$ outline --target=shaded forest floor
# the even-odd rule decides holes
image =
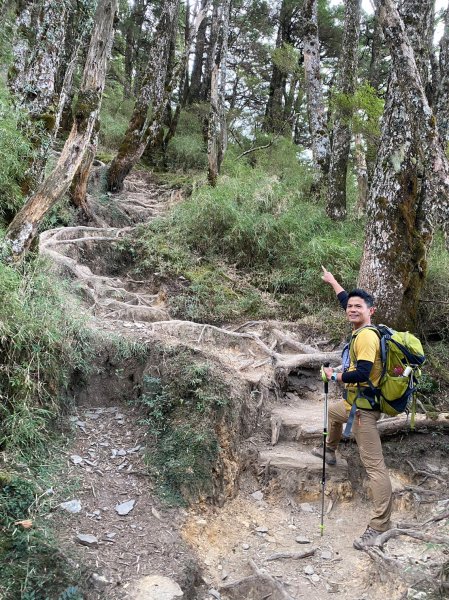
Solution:
[[[317,368],[325,354],[338,362],[335,343],[309,324],[262,320],[241,322],[220,327],[173,318],[170,301],[189,286],[183,277],[171,278],[156,270],[137,280],[128,268],[134,264],[129,241],[138,224],[155,218],[183,199],[179,193],[151,181],[147,174],[137,173],[130,178],[123,193],[103,201],[90,197],[95,223],[47,231],[41,236],[40,249],[73,284],[89,317],[89,325],[101,344],[91,376],[72,382],[76,408],[72,415],[73,437],[63,478],[79,482],[76,492],[63,500],[79,500],[80,510],[72,514],[63,508],[53,515],[62,550],[85,566],[85,598],[172,598],[181,597],[202,600],[208,598],[324,598],[328,593],[341,600],[438,597],[437,580],[445,579],[446,549],[440,544],[403,537],[389,541],[384,555],[372,556],[352,549],[352,541],[365,529],[369,511],[366,484],[354,445],[344,446],[337,468],[328,467],[325,534],[319,536],[321,463],[309,451],[322,437],[322,401]],[[190,507],[170,508],[159,499],[165,464],[155,467],[152,458],[164,441],[164,419],[170,419],[183,431],[182,414],[170,406],[163,415],[156,414],[154,401],[167,401],[163,393],[145,395],[146,383],[161,379],[173,355],[188,356],[193,365],[187,373],[198,378],[199,367],[208,363],[226,387],[207,422],[206,398],[196,395],[197,425],[214,429],[220,447],[209,485],[188,478],[195,469],[186,463],[178,472],[186,481],[176,489],[185,501],[197,497]],[[412,436],[402,422],[398,424],[400,435],[386,441],[385,450],[395,489],[395,521],[418,523],[449,510],[446,467],[447,437],[443,431],[424,429]],[[448,535],[445,518],[428,524],[429,536]],[[195,451],[191,436],[178,442],[185,455]],[[93,189],[101,184],[101,166],[94,176]],[[181,461],[167,453],[166,462]],[[148,594],[158,588],[160,596]],[[414,596],[420,588],[426,595]],[[122,354],[111,348],[123,347]],[[166,597],[160,590],[167,585]]]

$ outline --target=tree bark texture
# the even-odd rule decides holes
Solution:
[[[55,80],[64,45],[66,20],[68,9],[68,4],[66,0],[42,0],[34,5],[26,5],[19,15],[17,33],[13,51],[15,61],[9,73],[9,86],[19,105],[25,107],[33,117],[39,118],[47,114],[55,100]],[[52,129],[52,119],[48,118],[47,129]]]
[[[114,19],[117,7],[117,0],[99,0],[95,14],[94,25],[83,75],[72,129],[55,167],[36,192],[19,212],[11,223],[6,233],[4,249],[8,259],[21,257],[29,247],[37,232],[40,223],[47,212],[63,195],[69,188],[75,174],[80,166],[91,139],[92,133],[98,118],[105,81],[107,63],[112,44]]]
[[[208,120],[207,146],[208,152],[208,182],[215,187],[220,169],[227,143],[227,128],[224,101],[225,103],[226,67],[229,28],[229,22],[230,0],[215,0],[211,26],[211,39],[213,43],[211,50],[212,61],[207,61],[211,64],[210,85],[210,108]]]
[[[122,190],[124,180],[141,157],[147,145],[157,134],[167,99],[165,87],[171,40],[176,29],[179,7],[179,0],[164,0],[161,15],[154,36],[143,81],[134,108],[132,116],[123,140],[107,174],[107,184],[110,191],[116,192]]]
[[[354,137],[354,158],[357,181],[357,186],[358,194],[356,208],[356,216],[360,219],[365,213],[368,194],[368,171],[366,159],[366,154],[363,141],[363,138],[361,134],[356,134]]]
[[[445,13],[444,28],[444,33],[440,41],[439,70],[439,78],[435,110],[437,119],[438,127],[442,141],[446,146],[449,141],[449,5]]]
[[[410,41],[419,38],[415,31],[408,36],[403,22],[392,0],[379,0],[379,17],[391,55],[392,71],[385,110],[381,141],[367,208],[368,218],[364,251],[359,278],[359,285],[373,292],[377,300],[379,320],[398,328],[413,327],[416,321],[419,300],[427,269],[427,255],[434,229],[435,218],[447,222],[449,187],[449,165],[440,143],[435,118],[429,105]],[[422,18],[426,8],[422,2],[418,6],[412,0],[403,3],[402,9],[407,16],[408,28],[425,29],[425,22]],[[411,19],[413,7],[415,19]],[[427,7],[432,0],[426,0]]]
[[[307,100],[307,109],[314,164],[319,170],[322,175],[327,175],[329,168],[329,142],[323,96],[320,68],[320,43],[318,35],[317,0],[304,0],[303,15],[305,23],[304,29],[303,46],[306,96]]]
[[[342,220],[346,218],[346,193],[347,173],[352,129],[351,124],[352,113],[351,104],[351,98],[355,92],[357,81],[357,76],[360,30],[361,0],[346,0],[345,25],[339,67],[339,79],[338,92],[342,96],[341,101],[337,105],[334,120],[330,161],[327,204],[326,211],[329,217],[334,220]]]

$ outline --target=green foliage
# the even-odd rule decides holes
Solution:
[[[123,92],[122,87],[116,81],[109,81],[104,93],[103,98],[100,116],[100,128],[99,141],[104,150],[118,149],[121,142],[127,129],[133,108],[133,99],[123,99]]]
[[[172,502],[184,502],[211,493],[213,469],[219,453],[219,443],[215,429],[216,425],[224,416],[224,409],[229,401],[229,392],[226,386],[217,376],[209,364],[198,363],[190,352],[172,352],[165,355],[159,363],[163,367],[159,376],[146,375],[143,380],[143,390],[138,402],[144,409],[146,416],[145,421],[154,440],[147,454],[150,471],[155,478],[162,495]]]
[[[70,304],[66,309],[67,299],[62,286],[45,273],[43,262],[25,263],[20,273],[13,268],[0,263],[0,291],[2,298],[0,309],[0,346],[3,364],[0,373],[0,444],[7,450],[16,449],[25,454],[44,451],[51,431],[64,407],[61,398],[64,388],[68,384],[70,373],[76,369],[83,370],[87,368],[88,340],[79,321],[70,315]]]
[[[371,87],[368,83],[362,83],[353,95],[337,93],[332,98],[334,107],[339,109],[343,115],[347,115],[348,120],[352,120],[353,129],[355,133],[361,133],[367,138],[374,141],[380,136],[380,121],[383,113],[384,105],[384,100],[380,98],[375,89]]]
[[[298,75],[303,72],[299,64],[299,51],[292,45],[285,43],[281,47],[275,48],[272,53],[272,60],[274,65],[276,65],[281,72],[286,75],[294,74]]]
[[[4,83],[0,77],[0,162],[1,166],[0,173],[0,220],[9,221],[21,206],[23,202],[23,197],[20,185],[24,181],[26,166],[30,164],[32,153],[32,147],[20,125],[21,115],[19,111],[13,108],[12,103]]]

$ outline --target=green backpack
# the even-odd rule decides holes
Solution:
[[[374,395],[372,401],[365,396],[362,396],[369,400],[373,408],[393,417],[408,410],[412,401],[421,373],[420,368],[426,360],[421,342],[417,337],[409,332],[398,332],[384,325],[371,325],[367,326],[379,335],[382,370],[381,377],[377,388],[368,379],[368,383]],[[349,367],[350,359],[356,364],[351,352],[351,343],[347,343],[343,351],[343,369],[345,370]],[[355,400],[351,412],[355,413],[356,402]],[[347,428],[344,435],[347,435]]]

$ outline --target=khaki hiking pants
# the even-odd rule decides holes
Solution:
[[[352,429],[358,447],[361,461],[368,475],[373,498],[374,507],[369,525],[374,529],[384,532],[390,528],[390,520],[392,509],[392,489],[389,474],[384,461],[379,433],[377,429],[377,422],[380,416],[380,411],[357,410]],[[349,414],[346,403],[342,400],[329,406],[328,417],[328,428],[327,447],[335,451],[342,436],[343,424],[347,421]]]

